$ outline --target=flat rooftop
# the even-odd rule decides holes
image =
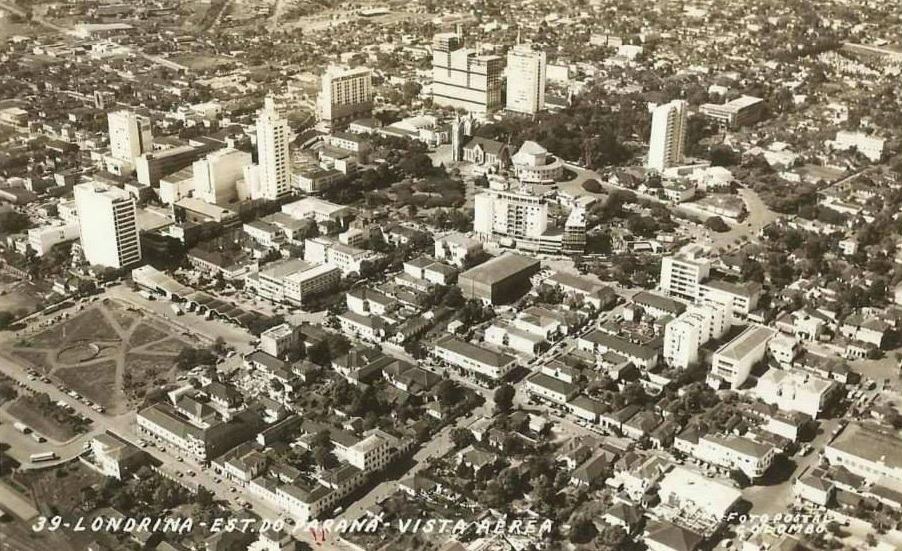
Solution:
[[[538,268],[541,262],[537,259],[533,258],[511,253],[507,253],[502,255],[477,266],[459,275],[461,279],[471,279],[491,284],[503,281],[524,271]]]
[[[744,358],[754,350],[766,342],[776,334],[775,330],[762,326],[753,325],[748,327],[739,335],[719,349],[715,354],[739,361]]]

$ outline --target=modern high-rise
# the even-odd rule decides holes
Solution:
[[[711,267],[711,261],[701,256],[699,251],[690,248],[674,256],[669,256],[662,259],[660,282],[660,288],[669,295],[693,302],[699,300],[700,294],[700,288],[702,281],[708,278]]]
[[[108,114],[108,129],[110,141],[111,156],[122,161],[127,161],[133,164],[135,159],[142,154],[150,151],[152,144],[152,137],[151,122],[149,118],[127,110],[120,110]]]
[[[686,102],[681,100],[675,100],[669,103],[661,105],[652,110],[652,123],[647,168],[663,171],[682,162],[685,148],[687,111]]]
[[[432,91],[434,105],[463,109],[475,113],[486,113],[499,109],[502,105],[502,80],[504,69],[504,58],[494,55],[480,55],[476,52],[464,47],[462,38],[457,33],[440,33],[434,36],[433,45],[433,82]]]
[[[80,226],[81,245],[86,261],[92,265],[116,268],[126,267],[138,263],[142,257],[136,215],[135,200],[129,193],[119,188],[96,182],[88,182],[74,187],[74,198]]]
[[[291,180],[289,147],[290,131],[288,120],[280,116],[271,97],[267,97],[263,109],[260,113],[256,122],[258,163],[257,175],[250,194],[253,199],[261,199],[276,200],[290,193]]]
[[[237,183],[243,176],[244,167],[252,163],[252,158],[250,154],[236,149],[227,148],[210,154],[204,158],[193,163],[193,188],[195,197],[211,204],[224,204],[232,201],[238,197]]]
[[[672,367],[686,368],[697,362],[699,348],[710,340],[722,337],[732,325],[732,314],[729,306],[695,305],[690,305],[684,313],[666,325],[664,339],[664,360]]]
[[[546,74],[546,54],[542,51],[533,50],[530,45],[522,44],[516,46],[509,51],[507,57],[507,83],[506,110],[514,112],[532,115],[544,109]]]
[[[355,68],[339,67],[332,66],[322,75],[321,90],[318,100],[319,120],[331,128],[349,123],[356,119],[371,116],[373,104],[372,71],[364,67]]]
[[[546,198],[532,193],[525,188],[515,189],[493,183],[492,188],[476,195],[474,199],[474,232],[479,240],[494,241],[503,246],[525,251],[552,254],[579,254],[584,252],[586,240],[586,222],[585,209],[575,207],[567,216],[562,226],[551,219],[552,206]],[[559,219],[564,218],[556,213],[554,218]]]

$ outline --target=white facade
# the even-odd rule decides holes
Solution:
[[[504,354],[498,353],[474,344],[452,337],[446,337],[436,343],[432,353],[444,361],[463,370],[495,380],[501,379],[514,368],[515,358]]]
[[[204,159],[197,161],[193,164],[193,184],[195,197],[211,204],[223,204],[234,200],[238,197],[237,184],[239,180],[243,178],[244,167],[251,164],[252,156],[248,153],[234,149],[228,148],[210,154]]]
[[[323,264],[337,268],[345,275],[355,272],[360,273],[362,263],[373,255],[370,251],[345,245],[335,240],[326,238],[305,239],[304,256],[305,261]]]
[[[506,109],[513,112],[528,114],[532,115],[544,109],[546,74],[546,52],[533,50],[529,45],[517,45],[508,52],[507,59],[507,86]]]
[[[289,147],[290,131],[288,121],[280,116],[276,110],[274,102],[271,97],[266,97],[264,109],[260,113],[256,122],[259,171],[255,185],[251,189],[252,198],[274,200],[282,197],[290,192],[291,180]]]
[[[885,152],[886,144],[886,140],[880,138],[869,136],[860,132],[838,131],[835,140],[831,144],[834,149],[847,150],[854,148],[860,153],[873,162],[879,162]]]
[[[740,469],[751,481],[762,477],[776,458],[776,450],[772,445],[755,442],[743,437],[730,436],[726,437],[711,435],[701,437],[693,452],[695,457],[705,462],[727,469]]]
[[[717,350],[713,356],[711,374],[729,384],[732,389],[740,387],[748,378],[754,365],[763,359],[767,349],[768,342],[777,332],[764,326],[750,326],[734,339]]]
[[[80,235],[79,223],[70,223],[41,227],[28,230],[28,244],[35,254],[40,257],[49,252],[52,247],[58,244],[78,239]]]
[[[666,169],[682,162],[685,146],[687,109],[685,101],[676,100],[657,107],[652,112],[652,124],[649,151],[648,167],[662,172]]]
[[[481,193],[475,196],[474,230],[476,234],[488,240],[494,236],[517,237],[530,237],[537,238],[543,235],[548,228],[548,205],[544,198],[525,193],[492,190]]]
[[[372,82],[372,71],[364,67],[355,68],[337,67],[329,67],[322,77],[321,90],[318,100],[319,119],[329,125],[364,117],[371,112],[373,95]]]
[[[74,189],[74,196],[80,224],[81,245],[86,259],[89,264],[115,268],[120,268],[134,264],[140,261],[142,257],[136,218],[135,200],[129,193],[121,189],[95,182],[76,185]]]
[[[685,312],[665,326],[664,349],[664,360],[672,367],[686,368],[698,361],[698,349],[708,341],[723,336],[732,324],[729,307],[724,306],[718,307],[707,305],[691,305]]]
[[[136,158],[152,149],[152,132],[150,119],[127,110],[108,113],[108,128],[110,139],[110,155],[115,159],[127,162],[134,166]]]
[[[451,33],[436,34],[433,43],[433,80],[432,91],[434,104],[440,106],[465,109],[471,112],[484,113],[493,111],[501,107],[502,99],[502,79],[504,67],[504,58],[498,56],[482,55],[463,47],[463,41],[459,35]]]
[[[759,378],[755,391],[758,398],[768,404],[773,404],[783,411],[799,411],[816,419],[823,409],[832,393],[836,387],[836,383],[805,372],[771,369]]]
[[[483,246],[481,242],[470,238],[463,234],[458,233],[451,234],[435,240],[435,258],[441,260],[445,260],[454,265],[459,267],[463,266],[467,259],[473,258],[479,255],[483,251]]]
[[[700,282],[709,276],[711,265],[710,261],[696,256],[690,253],[662,258],[660,285],[661,290],[668,294],[685,300],[694,301],[698,300],[700,293]]]

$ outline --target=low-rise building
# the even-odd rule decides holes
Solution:
[[[767,343],[777,332],[765,326],[751,325],[735,338],[718,349],[713,356],[711,374],[717,381],[723,381],[734,389],[740,387],[748,378],[754,365],[763,359],[767,350]]]
[[[773,463],[778,452],[772,445],[756,442],[744,437],[732,436],[707,435],[700,438],[693,452],[693,456],[703,461],[725,469],[737,469],[743,472],[752,482],[763,476]]]
[[[514,367],[516,359],[514,357],[479,346],[450,335],[446,335],[438,340],[433,347],[433,354],[440,359],[461,370],[496,381],[504,378]]]
[[[766,403],[776,405],[781,411],[796,411],[804,413],[814,418],[818,417],[840,386],[836,383],[808,373],[793,370],[771,369],[759,378],[755,391],[756,396]]]

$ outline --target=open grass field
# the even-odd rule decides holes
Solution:
[[[175,360],[181,350],[190,346],[178,333],[153,315],[138,311],[112,299],[108,299],[91,306],[65,322],[50,327],[41,332],[22,338],[11,351],[12,356],[21,359],[22,363],[39,370],[93,402],[101,405],[114,415],[124,413],[136,402],[141,401],[147,392],[173,382],[177,376]]]
[[[117,366],[115,360],[108,360],[80,366],[56,369],[55,375],[67,386],[93,402],[98,403],[108,409],[116,409],[123,398],[117,384]]]

